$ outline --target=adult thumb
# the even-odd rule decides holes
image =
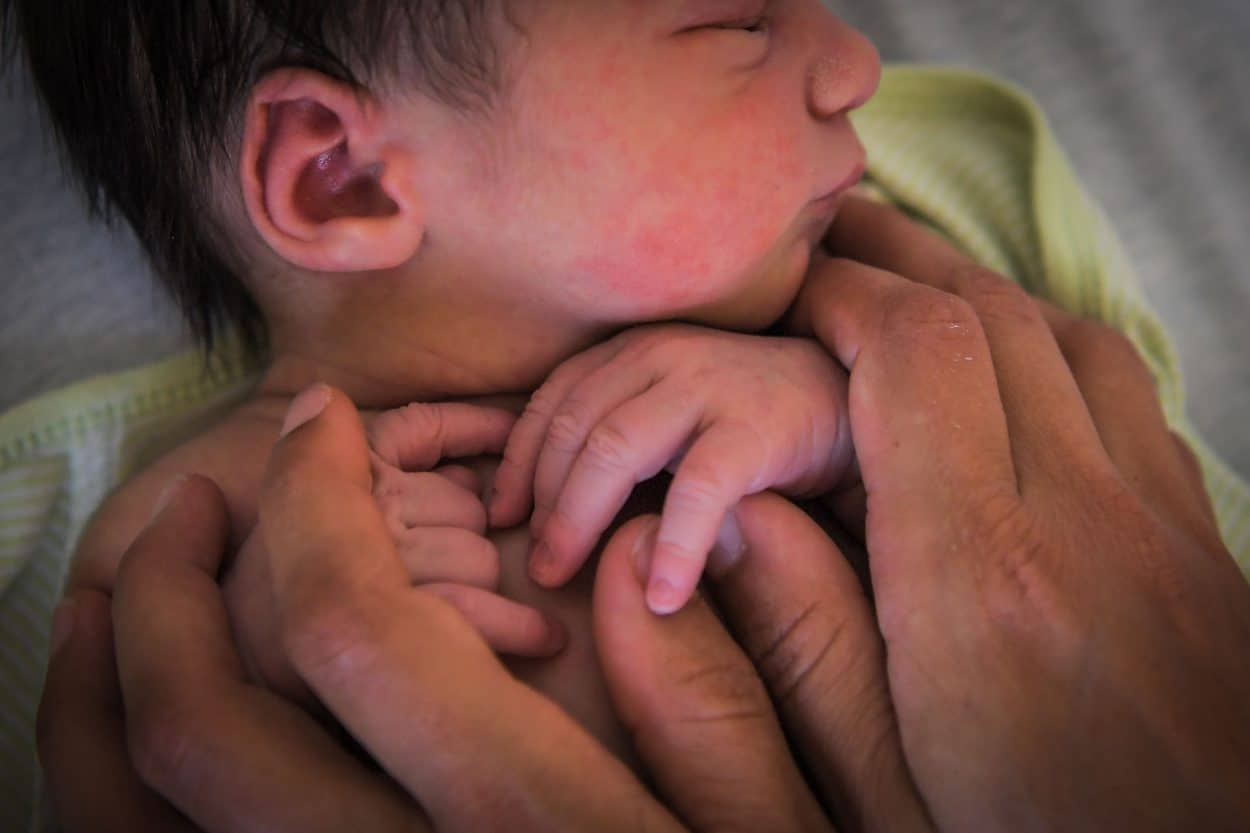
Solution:
[[[798,507],[773,493],[762,493],[745,499],[734,509],[746,549],[733,563],[716,571],[712,591],[728,624],[769,689],[787,731],[821,797],[841,827],[847,830],[930,831],[934,829],[905,761],[899,730],[889,691],[884,648],[869,602],[850,564],[827,534]]]
[[[698,593],[680,612],[662,618],[651,613],[645,602],[646,567],[638,561],[652,552],[659,519],[651,516],[633,520],[612,537],[600,560],[596,579],[593,611],[596,646],[616,711],[630,732],[639,755],[669,807],[694,831],[765,830],[776,833],[833,829],[797,768],[766,692],[753,667]]]

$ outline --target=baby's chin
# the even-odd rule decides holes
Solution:
[[[796,245],[783,257],[775,258],[751,274],[733,295],[705,305],[682,317],[693,322],[723,329],[752,333],[767,330],[779,321],[793,303],[803,282],[814,252],[813,247]]]

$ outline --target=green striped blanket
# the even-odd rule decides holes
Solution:
[[[1075,312],[1110,323],[1129,334],[1152,369],[1169,422],[1199,454],[1225,539],[1245,573],[1250,571],[1250,497],[1244,484],[1212,454],[1186,421],[1178,364],[1160,323],[1144,301],[1121,246],[1099,208],[1084,193],[1034,101],[1020,89],[993,78],[967,71],[915,66],[889,66],[876,98],[852,117],[869,152],[868,180],[880,193],[938,228],[986,265]],[[189,354],[126,373],[93,379],[37,399],[0,416],[0,702],[0,830],[18,831],[37,825],[38,781],[33,739],[34,718],[46,655],[48,623],[73,545],[91,513],[107,493],[153,454],[185,437],[245,394],[257,372],[229,347],[210,359],[207,371],[198,355]]]

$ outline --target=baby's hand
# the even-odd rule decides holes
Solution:
[[[465,616],[494,650],[502,653],[534,657],[550,656],[561,648],[564,640],[559,625],[538,611],[495,594],[500,580],[500,556],[494,544],[485,537],[488,519],[478,475],[466,466],[445,466],[431,471],[442,456],[451,459],[502,453],[517,417],[507,411],[455,403],[432,405],[418,403],[377,415],[367,430],[372,447],[374,493],[414,584],[447,600]]]
[[[500,569],[497,548],[484,536],[488,523],[475,474],[464,466],[447,466],[433,470],[441,459],[501,453],[516,418],[506,411],[448,403],[435,405],[417,404],[375,416],[369,431],[373,469],[373,494],[396,543],[396,550],[415,587],[436,594],[457,608],[497,652],[528,656],[548,656],[562,649],[566,637],[561,626],[540,612],[496,595]],[[312,696],[291,667],[277,638],[280,628],[275,618],[269,587],[263,528],[259,526],[243,547],[225,581],[225,590],[241,653],[252,677],[290,698],[311,702]]]
[[[656,613],[675,612],[691,597],[714,543],[734,557],[742,544],[730,511],[742,497],[772,488],[794,498],[829,493],[853,468],[847,409],[847,374],[817,344],[807,340],[751,336],[685,325],[658,325],[635,328],[566,361],[534,395],[509,439],[489,507],[493,526],[510,526],[522,521],[533,497],[531,576],[545,586],[559,586],[577,571],[636,486],[664,469],[674,470],[650,567],[647,601]]]

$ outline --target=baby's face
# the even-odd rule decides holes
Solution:
[[[431,239],[453,241],[473,258],[476,273],[496,273],[520,303],[541,303],[589,322],[619,323],[676,318],[741,329],[761,328],[783,312],[802,279],[811,252],[835,214],[839,199],[819,200],[863,168],[864,151],[846,116],[877,89],[881,65],[875,47],[816,0],[562,0],[524,3],[516,13],[528,34],[509,55],[513,83],[489,136],[474,143],[449,133],[438,150],[461,158],[424,184],[433,199],[447,195],[430,219]]]

